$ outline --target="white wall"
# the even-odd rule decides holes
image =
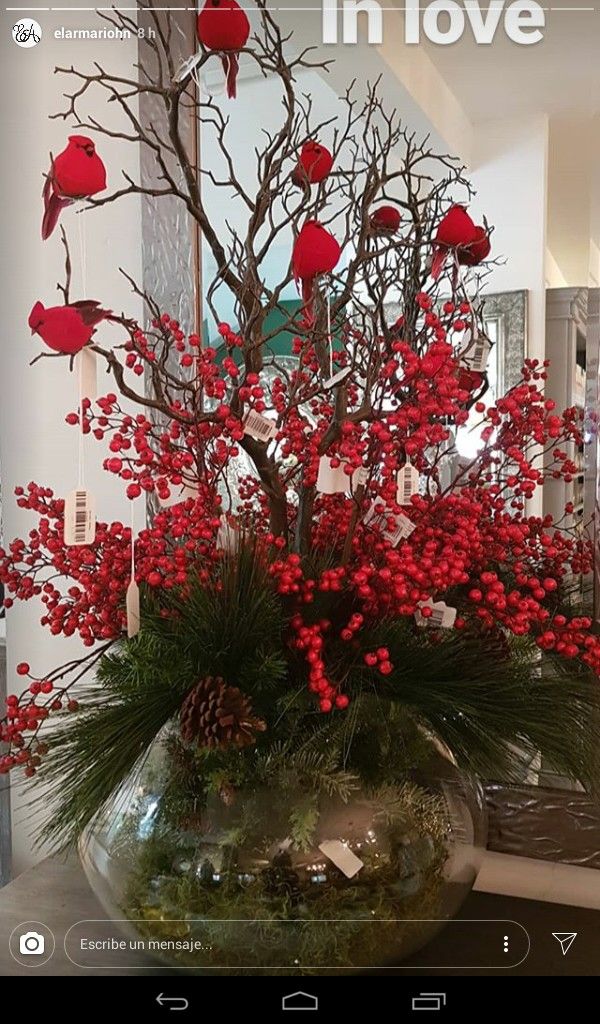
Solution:
[[[549,138],[548,199],[548,246],[559,267],[566,286],[579,287],[587,285],[590,258],[591,206],[592,182],[598,178],[598,168],[593,164],[592,148],[594,141],[593,121],[589,117],[575,118],[553,118],[550,123]]]
[[[480,215],[485,214],[495,228],[492,241],[494,257],[505,257],[504,265],[495,267],[488,281],[487,290],[496,292],[517,289],[528,289],[528,351],[530,356],[543,359],[545,338],[545,272],[548,123],[544,115],[525,120],[493,121],[475,126],[474,157],[471,177],[478,194],[472,208],[476,222],[480,222]]]
[[[63,359],[44,359],[31,368],[27,364],[42,349],[39,338],[31,338],[26,319],[35,299],[50,305],[60,302],[55,284],[63,279],[63,257],[58,230],[46,243],[40,239],[42,174],[49,168],[49,151],[61,152],[70,131],[62,121],[48,121],[47,115],[64,107],[65,80],[51,72],[55,64],[84,66],[97,59],[110,68],[129,74],[137,51],[137,41],[79,41],[75,44],[52,39],[52,27],[59,24],[98,25],[93,15],[79,13],[75,16],[39,14],[45,38],[35,49],[22,49],[8,42],[3,49],[5,81],[2,96],[5,149],[2,162],[4,242],[0,265],[3,299],[0,393],[0,454],[5,538],[26,537],[36,518],[17,509],[12,498],[13,486],[33,480],[52,486],[60,496],[77,484],[77,432],[64,423],[64,415],[77,406],[76,382]],[[83,215],[88,295],[119,311],[141,312],[117,268],[120,264],[140,280],[140,203],[130,198]],[[35,601],[16,605],[7,615],[8,690],[22,689],[14,670],[16,663],[26,659],[39,674],[84,649],[76,642],[54,638],[38,624],[43,606]],[[111,520],[130,516],[129,503],[122,495],[122,488],[100,468],[105,452],[104,445],[89,439],[86,445],[87,484],[97,495],[98,518]],[[26,823],[23,792],[13,785],[14,873],[18,873],[42,855],[30,847],[36,820]],[[96,139],[113,185],[119,182],[121,168],[135,176],[139,157],[134,148],[117,140]],[[71,245],[74,264],[72,298],[82,297],[78,219],[72,207],[63,217]],[[104,95],[96,91],[87,109],[101,119],[116,118],[115,104],[106,107]],[[102,327],[103,344],[118,344],[124,339],[118,327]],[[99,387],[108,392],[111,379],[101,373]],[[3,28],[8,37],[10,31],[5,14]]]

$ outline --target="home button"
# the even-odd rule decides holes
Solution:
[[[318,998],[315,996],[302,991],[297,991],[282,998],[282,1011],[318,1011]]]

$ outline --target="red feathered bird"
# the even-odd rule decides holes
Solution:
[[[301,282],[301,290],[308,324],[314,321],[313,300],[315,281],[322,274],[330,273],[340,260],[341,250],[337,241],[318,221],[309,220],[303,226],[294,244],[292,256],[292,269],[296,283]]]
[[[458,262],[463,265],[474,266],[485,260],[490,253],[491,249],[491,244],[488,232],[485,227],[476,225],[474,239],[466,247],[458,249],[457,253],[458,257]]]
[[[393,235],[398,231],[401,221],[401,214],[397,208],[389,205],[384,205],[379,207],[371,214],[370,223],[372,233],[376,235]]]
[[[106,169],[96,151],[94,142],[86,136],[73,135],[69,137],[67,148],[52,160],[43,191],[44,212],[42,224],[42,239],[47,239],[52,233],[58,221],[62,209],[78,199],[87,198],[103,190],[106,186]]]
[[[77,354],[91,339],[99,322],[112,316],[112,312],[101,308],[98,302],[91,300],[83,300],[67,305],[47,308],[39,301],[34,304],[28,319],[32,334],[37,333],[54,352],[72,355]]]
[[[239,66],[238,53],[246,45],[250,32],[250,23],[245,13],[235,0],[207,0],[197,19],[197,33],[199,41],[209,50],[220,53],[227,84],[227,94],[229,98],[236,98],[236,83]]]
[[[298,186],[317,184],[323,181],[330,173],[333,166],[333,156],[327,148],[315,141],[308,141],[302,146],[297,166],[292,174],[292,182]]]
[[[464,206],[458,204],[451,207],[439,224],[434,243],[434,251],[431,272],[432,277],[437,280],[442,270],[449,251],[453,250],[457,252],[474,242],[476,237],[476,227]]]

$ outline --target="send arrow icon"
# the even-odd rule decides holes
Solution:
[[[578,933],[573,933],[561,932],[559,933],[552,933],[553,936],[560,944],[563,956],[565,956],[572,945]]]

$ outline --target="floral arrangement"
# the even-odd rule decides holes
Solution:
[[[597,772],[599,639],[573,595],[573,582],[592,571],[592,550],[585,535],[529,512],[529,501],[549,480],[571,478],[582,429],[575,409],[559,410],[543,395],[547,366],[527,359],[519,384],[488,402],[486,364],[493,349],[485,334],[480,287],[490,269],[492,229],[470,219],[471,188],[454,161],[419,143],[387,112],[374,86],[361,98],[348,91],[336,130],[317,120],[295,86],[295,74],[319,63],[306,52],[291,60],[272,16],[259,0],[257,34],[239,48],[266,74],[279,77],[283,98],[282,128],[258,152],[254,195],[237,178],[220,105],[195,93],[194,77],[219,50],[202,39],[194,63],[177,70],[159,11],[146,9],[159,30],[141,82],[120,80],[108,72],[66,71],[77,80],[64,117],[99,140],[113,131],[79,111],[90,89],[103,89],[127,111],[151,89],[165,107],[165,125],[154,132],[132,119],[122,139],[154,147],[161,187],[131,180],[106,196],[96,145],[83,133],[50,165],[45,198],[44,237],[71,216],[67,205],[83,198],[89,212],[126,194],[180,198],[211,249],[218,269],[205,299],[215,325],[213,338],[177,320],[132,281],[148,312],[143,324],[82,299],[72,301],[68,241],[63,307],[34,306],[29,325],[67,362],[91,353],[112,374],[113,389],[67,413],[67,424],[107,446],[104,469],[121,480],[130,501],[148,502],[148,525],[135,536],[128,524],[97,520],[80,541],[68,533],[66,498],[35,482],[16,490],[18,507],[36,517],[35,527],[0,553],[0,575],[9,609],[16,600],[41,600],[43,625],[54,635],[79,636],[89,653],[55,669],[21,662],[24,692],[9,697],[0,729],[0,773],[16,769],[51,780],[57,803],[46,829],[60,840],[81,832],[168,721],[179,721],[183,746],[201,749],[217,791],[231,794],[261,757],[301,757],[309,737],[320,751],[319,771],[331,779],[351,769],[366,779],[383,723],[422,722],[446,743],[460,764],[492,774],[514,775],[537,749],[559,769],[589,784]],[[215,152],[226,157],[223,178],[194,165],[180,124],[188,111],[214,132]],[[202,187],[225,188],[247,211],[247,236],[218,237]],[[280,238],[289,238],[289,263],[276,283],[261,273],[265,255]],[[459,430],[473,430],[479,439],[476,455],[465,461],[455,446]],[[218,308],[221,287],[234,296],[237,324],[222,323]],[[94,333],[104,319],[117,341],[107,348]],[[299,296],[292,309],[283,299],[296,279]],[[72,181],[93,160],[93,182]],[[281,338],[290,340],[286,359],[274,350]],[[229,63],[230,93],[234,94],[237,60]],[[126,13],[105,16],[125,26]]]

